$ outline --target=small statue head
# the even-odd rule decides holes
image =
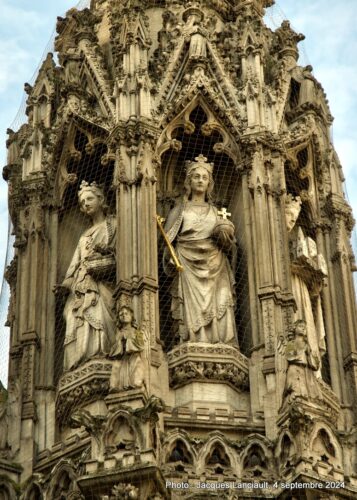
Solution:
[[[214,166],[213,163],[208,163],[208,159],[201,154],[195,158],[195,161],[186,162],[186,176],[184,184],[185,192],[185,196],[188,200],[191,195],[193,187],[193,183],[196,184],[195,176],[200,176],[201,189],[205,189],[206,198],[207,202],[212,200],[212,194],[214,186],[213,176],[212,175]]]
[[[301,210],[301,200],[300,196],[294,197],[290,194],[286,196],[285,205],[285,209],[286,225],[289,233],[294,227]]]
[[[137,327],[136,322],[134,316],[134,312],[132,308],[126,305],[124,305],[119,309],[118,314],[118,327],[122,327],[126,325],[130,325],[136,328]]]
[[[301,319],[298,319],[294,324],[294,330],[295,336],[299,335],[300,336],[305,337],[307,336],[306,327],[307,329],[306,321]]]
[[[78,193],[79,202],[80,206],[80,210],[90,216],[97,211],[100,210],[106,214],[108,207],[105,202],[104,194],[102,188],[98,186],[96,182],[89,183],[83,180],[81,183]]]

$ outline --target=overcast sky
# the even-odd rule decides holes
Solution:
[[[334,144],[341,160],[346,178],[347,193],[355,214],[357,214],[357,156],[356,152],[357,140],[357,64],[356,60],[357,48],[357,33],[355,27],[357,15],[357,0],[279,0],[275,6],[270,9],[267,16],[269,23],[278,26],[284,18],[289,19],[294,29],[305,34],[306,39],[301,45],[301,65],[312,64],[317,79],[322,83],[330,102],[331,111],[335,119],[333,130]],[[26,80],[30,82],[42,59],[44,52],[52,49],[51,44],[57,16],[62,15],[71,7],[75,6],[77,2],[70,0],[0,0],[0,158],[2,165],[6,165],[6,155],[5,144],[7,127],[17,128],[14,121],[23,98],[23,85]],[[2,272],[6,252],[7,228],[6,183],[0,180],[0,276]],[[0,328],[0,380],[2,379],[1,366],[4,359],[4,352]],[[5,307],[3,302],[0,307],[4,313]]]

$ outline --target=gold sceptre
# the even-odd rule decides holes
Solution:
[[[183,271],[183,267],[178,258],[173,247],[166,234],[162,225],[165,220],[164,218],[163,218],[159,215],[156,216],[158,226],[162,234],[169,251],[171,256],[178,271],[181,272]]]

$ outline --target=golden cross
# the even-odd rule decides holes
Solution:
[[[225,219],[228,219],[226,218],[231,216],[231,213],[228,212],[226,208],[223,207],[220,211],[217,212],[218,216],[220,216],[223,218],[221,219],[227,220]]]

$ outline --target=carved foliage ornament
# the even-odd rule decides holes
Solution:
[[[134,500],[139,499],[139,488],[129,483],[130,484],[122,483],[121,483],[113,487],[112,493],[111,500]]]
[[[181,386],[194,381],[205,381],[226,382],[241,390],[247,390],[249,383],[248,375],[242,371],[232,363],[219,363],[196,361],[188,361],[170,370],[170,385],[174,387]]]

